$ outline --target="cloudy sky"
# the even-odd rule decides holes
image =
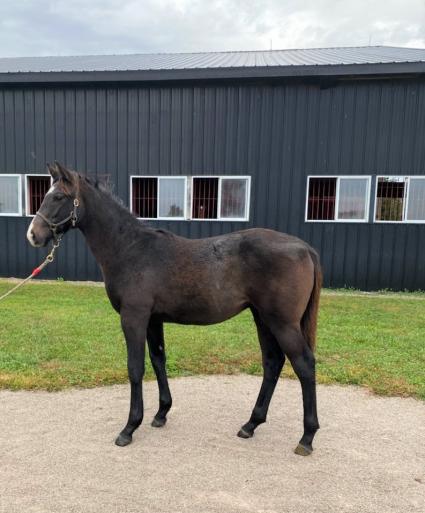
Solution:
[[[188,0],[0,0],[0,57],[48,55],[102,54],[244,50],[290,48],[320,47],[376,44],[398,46],[425,47],[425,0]]]

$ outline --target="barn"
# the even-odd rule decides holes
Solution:
[[[192,238],[214,236],[259,225],[296,235],[310,242],[321,254],[326,286],[366,289],[425,290],[425,49],[370,47],[179,54],[154,54],[16,58],[0,58],[0,276],[26,276],[44,255],[46,250],[34,250],[25,239],[26,230],[51,182],[44,164],[56,160],[83,173],[110,181],[116,194],[139,217],[158,227]],[[71,280],[101,280],[101,274],[77,229],[68,234],[54,263],[43,276]]]

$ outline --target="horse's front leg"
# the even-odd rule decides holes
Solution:
[[[161,427],[165,425],[167,418],[166,416],[172,405],[172,399],[168,383],[166,371],[166,359],[164,342],[163,323],[161,322],[153,322],[152,319],[149,323],[147,331],[147,339],[152,365],[156,375],[159,389],[159,408],[151,424],[154,427]]]
[[[145,314],[141,314],[133,309],[125,309],[121,311],[121,324],[125,336],[127,348],[127,358],[128,374],[131,387],[131,396],[129,417],[127,424],[116,439],[115,443],[119,446],[125,446],[132,442],[132,433],[141,425],[143,418],[143,406],[142,383],[145,370],[145,349],[146,331],[149,319],[149,315]]]

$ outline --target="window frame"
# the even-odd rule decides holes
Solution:
[[[371,181],[372,175],[308,175],[307,177],[305,201],[305,214],[304,221],[308,223],[369,223],[370,209]],[[308,210],[309,190],[310,178],[336,178],[335,207],[335,218],[330,220],[312,219],[308,219]],[[365,215],[363,219],[338,219],[339,211],[339,201],[340,179],[367,179],[367,188],[365,198]]]
[[[215,222],[249,222],[250,218],[251,179],[251,175],[192,175],[190,178],[190,189],[191,193],[190,202],[190,221]],[[193,217],[193,192],[194,188],[193,183],[193,179],[201,179],[204,178],[213,178],[218,179],[217,218],[197,218]],[[247,182],[247,188],[245,196],[245,216],[242,218],[237,218],[221,217],[222,187],[222,179],[245,179]]]
[[[50,186],[54,185],[53,184],[53,179],[51,175],[46,173],[42,174],[33,173],[29,173],[24,175],[25,185],[25,217],[29,217],[31,218],[35,217],[35,214],[30,214],[29,211],[30,204],[29,197],[29,181],[28,179],[32,177],[49,177],[50,179]]]
[[[187,186],[187,176],[179,175],[130,175],[129,202],[129,206],[130,212],[136,215],[132,208],[133,204],[133,178],[155,178],[158,180],[157,187],[158,194],[157,201],[157,213],[159,213],[159,209],[160,187],[159,179],[177,179],[184,180],[184,193],[183,212],[183,216],[175,217],[165,217],[157,215],[157,217],[143,217],[135,216],[139,219],[147,221],[153,221],[157,220],[168,221],[178,221],[187,220],[187,199],[188,195]]]
[[[18,179],[18,212],[14,213],[2,212],[0,212],[0,216],[3,217],[22,217],[23,213],[22,190],[22,175],[20,174],[0,173],[0,178],[3,177],[14,177]]]
[[[374,201],[373,223],[382,224],[425,224],[425,220],[410,220],[406,219],[407,214],[408,212],[409,202],[410,182],[411,178],[416,179],[420,179],[425,180],[425,175],[408,175],[399,174],[395,175],[377,175],[376,179]],[[402,220],[397,221],[393,220],[384,221],[376,219],[377,196],[378,190],[378,184],[379,178],[393,178],[395,177],[399,178],[403,177],[405,185],[404,192],[403,201]]]

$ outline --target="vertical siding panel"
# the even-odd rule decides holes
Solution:
[[[252,167],[250,164],[255,156],[253,153],[250,137],[250,129],[252,105],[251,98],[255,88],[246,86],[237,86],[238,94],[238,101],[237,110],[238,114],[237,127],[237,134],[233,144],[235,144],[236,150],[236,158],[243,173],[247,173],[252,175],[253,179],[252,189],[251,193],[255,193],[258,181],[257,178],[256,166]],[[255,197],[253,198],[254,204],[256,204]],[[254,123],[258,122],[254,117]]]
[[[149,143],[150,110],[149,93],[149,89],[145,88],[139,90],[138,99],[138,113],[139,117],[138,130],[138,166],[137,171],[133,174],[147,174],[149,167],[149,159],[150,161],[149,152],[150,148]]]
[[[318,130],[319,114],[318,116],[319,100],[318,89],[313,86],[307,86],[307,99],[305,125],[305,138],[304,165],[303,163],[304,172],[300,178],[299,187],[299,195],[300,201],[298,209],[300,209],[298,235],[308,241],[312,241],[312,232],[317,232],[320,230],[315,230],[316,225],[304,222],[304,216],[306,200],[306,175],[314,174],[316,167],[316,158],[318,143]],[[320,245],[317,249],[320,251]]]
[[[386,168],[390,174],[396,174],[403,168],[402,157],[402,151],[400,151],[404,143],[404,134],[402,129],[404,121],[405,111],[405,88],[402,82],[398,86],[393,82],[391,82],[390,92],[389,90],[391,108],[389,115],[388,145],[386,149],[385,148],[387,161]]]
[[[160,150],[160,90],[155,88],[149,88],[149,129],[148,133],[149,141],[149,159],[148,174],[159,174]]]
[[[45,89],[44,94],[44,115],[45,119],[44,136],[44,142],[47,162],[54,162],[56,155],[56,142],[55,119],[55,112],[54,89]]]
[[[392,259],[391,260],[391,267],[390,271],[391,283],[392,283],[391,288],[398,290],[403,289],[403,268],[405,264],[406,252],[405,253],[408,237],[408,227],[401,225],[395,225],[393,231],[394,235],[393,240],[393,246],[391,252]],[[388,278],[386,277],[381,280],[384,288]]]
[[[106,92],[106,138],[107,144],[106,163],[107,167],[106,170],[114,184],[117,184],[118,175],[117,168],[117,144],[118,139],[117,128],[117,98],[116,89],[112,88],[108,88]]]
[[[6,173],[7,166],[6,159],[6,154],[8,146],[6,140],[6,125],[5,102],[5,90],[0,89],[0,173]]]
[[[9,218],[0,216],[0,234],[2,238],[2,244],[0,244],[0,276],[10,276],[9,265],[9,257],[13,250],[12,249],[9,244],[8,237],[8,232]],[[0,119],[0,125],[1,123],[1,117]]]
[[[66,135],[65,148],[65,161],[66,165],[72,168],[77,168],[76,163],[76,113],[75,90],[68,87],[65,91],[65,131]]]
[[[117,151],[117,178],[115,182],[116,186],[116,191],[119,196],[123,198],[127,198],[129,193],[128,188],[129,187],[127,178],[128,168],[128,89],[119,87],[116,91],[117,97],[117,139],[116,143]]]
[[[192,170],[193,174],[205,174],[205,170],[203,168],[203,137],[204,101],[204,90],[199,87],[194,87],[193,96],[193,134],[192,145],[193,143],[192,152]],[[201,223],[195,223],[197,226]]]
[[[45,105],[44,98],[45,100],[44,89],[36,89],[34,92],[34,116],[35,138],[35,162],[37,170],[44,170],[47,160],[45,150]]]
[[[6,173],[16,173],[15,152],[15,113],[14,111],[15,107],[15,101],[13,90],[5,90],[4,95],[4,115],[5,119],[4,121],[6,129],[5,132],[5,143],[6,149],[5,156],[6,166],[5,164]]]
[[[213,154],[213,168],[215,169],[215,173],[222,174],[224,173],[235,174],[237,171],[231,168],[226,168],[226,150],[227,134],[226,130],[227,128],[226,123],[227,101],[227,88],[223,86],[216,87],[216,97],[214,117],[215,122],[214,125],[213,144],[212,148]]]
[[[394,103],[394,98],[391,81],[388,85],[381,85],[380,92],[380,117],[378,120],[378,131],[376,142],[376,153],[377,169],[380,169],[384,173],[389,173],[392,166],[389,155],[389,149],[391,145],[391,135],[393,119]]]
[[[355,103],[355,87],[350,84],[344,84],[343,91],[344,91],[341,116],[341,144],[339,150],[339,159],[338,173],[343,174],[353,174],[353,154],[354,150],[353,143],[353,136],[356,112]]]
[[[36,171],[35,152],[35,136],[34,113],[34,95],[32,89],[26,89],[24,92],[24,110],[25,116],[23,130],[25,134],[25,145],[22,149],[24,156],[24,165],[27,173]],[[1,140],[1,134],[0,136],[0,142]]]
[[[282,114],[284,107],[284,99],[283,88],[277,86],[272,89],[272,108],[270,146],[270,170],[268,187],[269,191],[269,198],[266,217],[268,226],[275,229],[279,229],[281,222],[279,218],[279,204],[281,199],[279,193],[281,185],[281,178],[284,172],[281,167],[284,139],[283,131],[284,129],[284,118]]]
[[[224,168],[228,170],[232,169],[239,173],[244,174],[245,171],[241,168],[240,164],[237,159],[236,154],[237,147],[236,146],[238,121],[239,91],[237,87],[226,86],[226,105],[224,114],[225,118],[225,161]]]
[[[26,147],[25,138],[25,129],[24,131],[25,121],[24,96],[22,88],[14,91],[14,127],[15,135],[14,133],[15,155],[15,170],[19,173],[25,173],[25,153],[24,148]]]
[[[204,99],[203,120],[203,124],[202,128],[204,135],[202,143],[203,145],[202,151],[203,155],[202,162],[203,173],[210,174],[217,174],[217,170],[214,165],[214,147],[215,143],[214,139],[215,129],[215,104],[216,88],[208,86],[205,89]]]
[[[171,93],[170,89],[164,87],[159,90],[160,94],[159,117],[160,126],[159,129],[159,174],[165,175],[169,175],[171,167],[170,163],[171,155]]]
[[[182,127],[183,123],[182,116],[182,88],[175,88],[171,90],[170,107],[171,114],[170,127],[170,152],[169,173],[173,175],[184,175],[188,173],[184,171],[182,164],[182,147],[183,143],[182,138]]]
[[[54,113],[54,120],[55,142],[55,160],[59,161],[60,163],[65,164],[66,160],[66,155],[65,151],[66,145],[66,135],[65,112],[65,97],[63,89],[53,89]]]
[[[86,106],[85,119],[85,129],[86,139],[85,143],[86,147],[86,168],[85,170],[88,175],[93,177],[97,171],[97,153],[96,149],[97,135],[96,128],[97,130],[96,115],[96,90],[93,88],[87,88],[85,91]]]
[[[289,220],[290,206],[291,188],[293,173],[292,161],[294,149],[294,141],[295,133],[293,124],[296,116],[296,103],[295,88],[288,84],[284,89],[283,135],[282,142],[282,154],[279,172],[283,175],[280,181],[279,198],[280,197],[278,214],[279,222],[277,229],[284,232],[289,232]]]
[[[127,180],[127,173],[132,174],[137,174],[138,160],[138,123],[139,119],[138,110],[138,93],[136,88],[132,88],[128,90],[128,111],[127,128],[128,168],[124,175]],[[127,193],[126,198],[126,203],[129,196]]]
[[[303,223],[303,217],[300,216],[300,211],[302,211],[305,200],[305,162],[306,142],[305,133],[308,117],[308,95],[306,87],[296,88],[295,94],[296,96],[296,115],[293,123],[294,137],[294,144],[292,162],[292,180],[288,182],[288,187],[290,188],[288,226],[288,232],[296,236],[299,232],[301,223]]]
[[[425,232],[424,225],[420,226],[416,226],[417,247],[419,248],[419,252],[417,253],[416,266],[411,271],[414,277],[413,280],[414,285],[413,285],[412,289],[425,291],[425,258],[423,258],[423,250],[425,247]],[[408,261],[407,265],[410,263]]]
[[[417,121],[415,129],[410,131],[411,137],[415,140],[413,155],[413,172],[416,174],[425,174],[425,144],[422,143],[425,139],[425,88],[423,83],[418,82],[421,86],[418,92],[417,115]]]
[[[182,174],[190,175],[194,173],[193,160],[193,155],[194,135],[193,131],[194,113],[194,92],[192,87],[184,87],[182,94],[182,152],[181,156],[182,170]]]
[[[411,137],[411,131],[417,127],[418,119],[418,105],[419,89],[417,83],[408,83],[404,86],[406,87],[406,98],[403,119],[403,124],[401,128],[404,135],[403,142],[400,152],[400,157],[403,168],[409,172],[414,172],[414,167],[413,163],[414,159],[414,152],[416,137]]]
[[[96,98],[95,100],[96,104],[95,111],[96,121],[95,119],[96,127],[96,138],[95,142],[96,148],[96,165],[97,173],[101,176],[105,176],[110,182],[111,180],[107,168],[107,157],[106,153],[107,143],[107,108],[106,91],[103,89],[96,89]]]
[[[261,135],[261,126],[262,118],[261,114],[262,102],[262,91],[260,87],[256,86],[248,87],[249,97],[249,107],[247,111],[248,118],[246,122],[241,118],[240,129],[238,140],[238,152],[244,149],[243,153],[247,156],[247,165],[248,174],[256,177],[251,193],[255,207],[253,214],[253,221],[255,226],[261,226],[261,222],[265,215],[264,194],[265,184],[259,171],[259,143]],[[240,113],[245,112],[245,108],[240,106]]]
[[[369,263],[370,230],[368,225],[364,225],[359,230],[357,227],[357,245],[352,248],[355,265],[355,273],[354,277],[350,283],[355,284],[356,285],[350,285],[363,290],[367,290],[367,271]]]

